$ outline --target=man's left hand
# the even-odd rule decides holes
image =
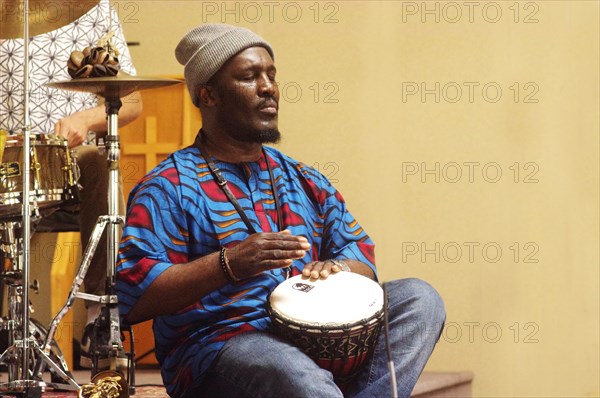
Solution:
[[[311,262],[305,265],[302,271],[302,276],[313,279],[325,279],[331,274],[340,272],[342,269],[340,266],[335,264],[329,260],[324,261]]]

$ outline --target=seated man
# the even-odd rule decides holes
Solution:
[[[376,280],[373,242],[348,211],[342,197],[326,179],[315,170],[264,144],[278,142],[278,91],[273,51],[268,43],[249,30],[221,24],[206,24],[188,32],[176,48],[177,60],[185,66],[185,76],[193,102],[202,112],[203,126],[192,146],[174,153],[142,179],[131,193],[117,270],[117,286],[121,314],[127,324],[153,318],[156,350],[166,388],[171,397],[343,397],[330,372],[321,368],[296,347],[273,334],[266,306],[268,294],[291,274],[318,279],[340,272],[355,272]],[[408,397],[438,339],[445,317],[443,302],[433,288],[420,280],[406,279],[388,283],[391,348],[398,377],[398,394]],[[374,355],[344,389],[347,396],[389,396],[390,386],[384,336],[381,332]]]

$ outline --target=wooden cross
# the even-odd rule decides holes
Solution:
[[[141,144],[133,144],[129,143],[122,148],[123,154],[130,155],[145,155],[145,162],[146,172],[152,169],[158,164],[157,155],[162,154],[168,154],[178,150],[180,146],[174,143],[157,143],[157,119],[153,116],[149,116],[145,118],[145,143]]]

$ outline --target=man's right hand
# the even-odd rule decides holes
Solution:
[[[230,268],[235,276],[240,279],[248,278],[259,274],[267,270],[287,267],[291,266],[294,260],[303,258],[311,246],[307,239],[302,236],[294,236],[287,230],[275,233],[257,233],[252,235],[234,247],[228,248],[226,252]]]

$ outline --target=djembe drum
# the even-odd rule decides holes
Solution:
[[[337,384],[342,386],[359,371],[372,354],[378,339],[383,317],[383,291],[379,284],[366,277],[350,272],[339,272],[331,275],[327,279],[312,281],[304,278],[300,275],[290,278],[278,286],[269,297],[268,308],[275,333],[298,347],[321,367],[331,372]]]

